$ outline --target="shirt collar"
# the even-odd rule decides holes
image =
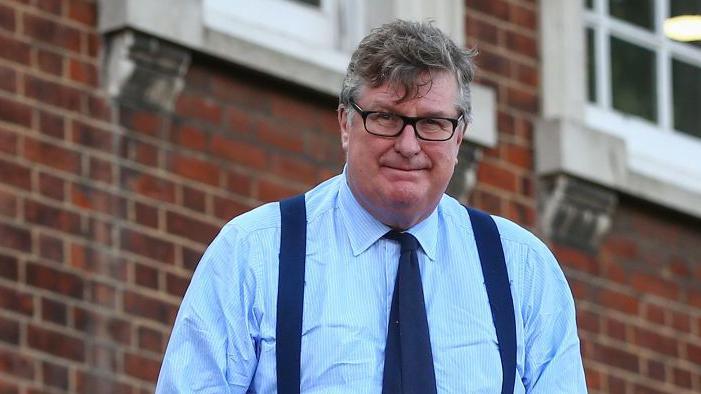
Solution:
[[[354,256],[360,255],[392,228],[380,222],[359,204],[347,183],[345,167],[340,182],[338,205],[342,221],[346,229]],[[407,230],[417,239],[424,252],[430,260],[435,260],[438,228],[438,208],[434,210],[428,217]]]

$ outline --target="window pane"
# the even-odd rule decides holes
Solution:
[[[701,137],[701,67],[692,65],[673,58],[672,63],[673,85],[674,129],[700,137]]]
[[[588,9],[593,9],[593,0],[586,0],[585,3],[585,7]]]
[[[669,0],[669,14],[670,18],[672,17],[686,15],[701,15],[701,0]],[[701,41],[697,40],[697,41],[686,42],[689,44],[701,48]]]
[[[586,31],[587,49],[588,91],[588,98],[590,102],[596,102],[596,69],[595,46],[595,31],[591,28],[587,28]]]
[[[612,102],[614,109],[626,113],[639,116],[654,122],[657,120],[656,95],[657,96],[655,80],[656,76],[655,53],[651,51],[612,36],[610,40],[611,60],[611,74]]]
[[[318,7],[321,5],[321,0],[291,0],[295,2],[307,4]]]
[[[609,0],[609,11],[612,16],[625,21],[650,30],[654,29],[654,0]]]

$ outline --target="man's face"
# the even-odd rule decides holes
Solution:
[[[349,186],[359,203],[381,222],[392,227],[406,229],[421,221],[433,211],[447,187],[455,166],[464,128],[462,121],[452,138],[446,141],[426,141],[418,139],[411,125],[407,125],[398,137],[381,137],[370,134],[364,128],[362,116],[351,108],[345,108],[339,115],[343,148],[347,156],[347,173]],[[426,117],[430,116],[455,118],[459,116],[456,106],[458,92],[455,77],[447,72],[432,74],[432,83],[425,84],[420,90],[420,95],[399,103],[402,92],[387,84],[374,88],[362,88],[356,102],[364,111],[384,111],[412,117]],[[349,126],[347,117],[353,117]]]

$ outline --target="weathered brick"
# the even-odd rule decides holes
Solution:
[[[649,294],[653,294],[670,299],[675,300],[679,298],[679,289],[677,284],[662,278],[656,275],[641,273],[634,273],[631,278],[631,281],[633,288],[643,293]]]
[[[77,299],[82,299],[84,292],[84,283],[82,278],[78,275],[33,263],[28,263],[26,268],[27,284],[39,288]]]
[[[33,39],[78,53],[80,52],[81,47],[79,30],[57,22],[53,19],[49,19],[27,13],[23,15],[23,31],[25,35]]]
[[[73,150],[62,147],[55,144],[30,138],[25,137],[24,150],[24,155],[27,159],[39,164],[64,171],[74,173],[80,172],[80,153]]]
[[[157,379],[160,368],[160,362],[152,358],[144,357],[143,355],[131,353],[125,353],[124,358],[124,367],[127,374],[139,379],[149,382],[153,382]]]
[[[64,333],[37,326],[30,323],[27,327],[27,342],[29,347],[36,350],[50,354],[54,356],[74,361],[81,362],[85,360],[85,345],[82,339],[74,337]]]
[[[614,366],[635,373],[639,373],[639,360],[638,356],[628,351],[619,348],[597,343],[592,343],[592,350],[591,359]]]
[[[2,342],[13,345],[19,345],[20,335],[20,326],[18,321],[4,318],[0,316],[0,342]],[[0,371],[2,371],[1,367]]]
[[[123,303],[125,311],[130,314],[148,319],[167,325],[172,324],[177,313],[177,307],[165,301],[128,290],[123,293]]]
[[[226,174],[226,188],[230,191],[238,195],[244,196],[248,196],[251,194],[252,186],[252,180],[250,174],[242,173],[238,171],[228,171]]]
[[[7,35],[2,31],[0,31],[0,48],[4,48],[0,53],[0,58],[23,65],[29,65],[31,58],[31,47],[25,43],[17,40],[13,37]]]
[[[266,202],[282,200],[283,198],[290,197],[303,191],[301,187],[290,187],[288,184],[278,181],[266,179],[261,179],[258,183],[258,198],[262,201]]]
[[[35,374],[35,370],[33,360],[29,357],[15,351],[4,348],[0,348],[0,372],[17,378],[30,380],[34,378]]]
[[[0,121],[14,124],[26,127],[31,127],[32,111],[32,107],[26,104],[13,100],[0,97]]]
[[[108,373],[91,370],[84,371],[80,370],[76,372],[76,392],[79,394],[91,394],[95,393],[108,394],[131,394],[136,393],[136,389],[126,383],[120,382],[115,379],[114,375]]]
[[[169,158],[169,168],[176,174],[185,178],[216,186],[219,184],[220,172],[219,167],[213,163],[195,157],[176,154],[172,154]]]
[[[16,20],[15,11],[13,8],[7,7],[3,5],[0,5],[0,29],[6,30],[9,32],[14,32],[16,25]]]
[[[317,170],[316,166],[302,158],[295,157],[284,155],[276,155],[271,158],[271,166],[272,172],[281,177],[307,184],[311,186],[315,183]]]
[[[65,326],[68,324],[68,309],[65,303],[42,297],[41,300],[41,310],[42,320]]]
[[[499,28],[492,22],[483,19],[471,13],[467,13],[466,20],[466,31],[467,35],[473,38],[480,43],[489,43],[495,45],[498,43],[499,33]]]
[[[210,150],[213,154],[224,159],[251,167],[255,169],[265,169],[267,164],[267,157],[265,151],[259,147],[245,142],[229,139],[219,134],[212,135]]]
[[[182,189],[182,205],[187,208],[193,210],[201,212],[205,212],[207,207],[207,194],[200,190],[191,187],[183,186]]]
[[[537,27],[537,21],[536,10],[531,7],[524,7],[517,4],[510,4],[509,9],[509,21],[511,22],[520,28],[535,31]]]
[[[41,10],[45,12],[60,16],[63,14],[63,10],[64,0],[35,0],[33,2],[36,7]]]
[[[599,290],[598,300],[601,305],[605,305],[609,308],[632,315],[638,315],[639,311],[639,302],[636,297],[611,289],[604,288]]]
[[[222,109],[220,105],[213,100],[202,96],[185,92],[179,96],[176,102],[175,109],[176,114],[184,117],[196,119],[212,124],[217,125],[221,123],[222,119]]]
[[[39,114],[39,124],[38,131],[43,134],[50,136],[59,140],[64,139],[66,131],[66,122],[64,121],[64,117],[45,111],[41,111]]]
[[[166,278],[166,289],[169,294],[174,295],[180,297],[184,296],[186,290],[189,284],[189,278],[185,278],[175,274],[167,273]]]
[[[111,184],[114,179],[113,172],[114,174],[114,166],[112,162],[95,157],[90,157],[89,162],[88,175],[92,180],[101,182],[107,184]]]
[[[126,168],[121,168],[121,186],[125,189],[136,193],[162,202],[175,203],[175,186],[173,182],[167,179],[158,177],[142,172]]]
[[[174,252],[175,246],[170,242],[138,231],[127,229],[122,229],[120,234],[121,242],[120,249],[126,251],[150,258],[158,262],[166,264],[174,264]]]
[[[59,263],[59,264],[63,262],[64,258],[64,249],[63,240],[46,234],[39,234],[39,256],[43,259],[48,260]]]
[[[28,222],[33,224],[51,228],[57,230],[61,230],[72,234],[79,235],[83,234],[80,221],[80,217],[77,213],[53,206],[48,205],[32,200],[26,200],[24,208],[25,217]]]
[[[42,364],[42,379],[45,385],[56,388],[64,390],[68,390],[69,386],[69,369],[64,365],[60,365],[44,361]]]
[[[32,243],[30,233],[27,229],[9,224],[0,223],[0,246],[25,252],[30,252]]]
[[[489,162],[484,161],[479,164],[477,172],[477,176],[480,182],[504,190],[511,192],[516,192],[518,189],[518,179],[514,172]]]
[[[166,229],[168,233],[180,236],[187,239],[206,244],[210,242],[219,230],[219,226],[196,219],[192,217],[174,212],[166,212]]]
[[[113,153],[114,149],[115,135],[110,131],[97,127],[78,121],[73,121],[72,134],[72,141],[82,146],[95,149],[109,153]]]
[[[164,122],[162,117],[149,110],[123,106],[119,108],[119,123],[126,128],[151,137],[160,137]]]
[[[50,174],[46,172],[39,172],[39,179],[38,186],[39,191],[42,195],[53,199],[59,201],[63,201],[65,198],[65,184],[64,179]]]
[[[137,332],[138,340],[138,345],[140,349],[147,350],[156,353],[161,353],[164,349],[164,338],[163,334],[159,331],[151,329],[150,328],[141,326],[139,327]]]
[[[14,69],[4,66],[0,66],[0,89],[14,94],[17,90],[17,73]]]
[[[116,305],[117,295],[117,291],[115,287],[106,283],[95,281],[89,281],[87,284],[87,294],[86,301],[94,303],[107,308],[114,309]]]
[[[25,91],[27,96],[44,104],[51,105],[71,111],[80,112],[83,94],[75,88],[59,83],[28,75],[25,78]]]
[[[67,14],[70,19],[84,24],[91,27],[96,25],[97,14],[96,3],[91,1],[79,0],[70,0],[67,4],[68,9]]]
[[[503,77],[509,77],[511,73],[511,62],[507,56],[486,48],[480,48],[479,56],[474,59],[483,74],[494,74]]]
[[[539,109],[539,100],[538,95],[532,92],[523,89],[515,88],[507,88],[507,102],[509,106],[515,109],[523,111],[530,113],[537,113]]]
[[[215,196],[214,199],[214,215],[218,218],[222,220],[228,220],[245,212],[253,208],[249,205],[245,204],[238,200],[230,198]]]
[[[479,11],[502,20],[508,20],[509,10],[509,5],[506,1],[502,0],[467,0],[466,7],[470,10]]]
[[[85,334],[98,339],[106,340],[114,344],[118,344],[130,346],[132,337],[131,333],[132,329],[131,322],[124,319],[112,316],[108,313],[105,313],[103,309],[99,311],[78,307],[74,307],[72,312],[74,317],[74,327]]]
[[[141,286],[157,290],[159,287],[159,271],[157,269],[143,264],[135,263],[134,266],[134,279],[135,283]]]
[[[14,132],[4,128],[0,125],[0,151],[8,154],[13,155],[17,154],[17,148],[18,134]]]
[[[65,67],[65,57],[53,51],[36,48],[35,51],[35,55],[36,65],[38,69],[46,73],[59,77],[63,76]]]
[[[11,281],[18,281],[19,265],[18,259],[14,256],[0,254],[0,277],[7,279]]]
[[[208,134],[203,130],[195,126],[187,124],[180,124],[173,129],[172,134],[172,141],[177,144],[183,147],[199,151],[204,151],[208,145]]]

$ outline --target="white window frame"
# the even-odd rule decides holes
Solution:
[[[433,19],[436,25],[451,36],[458,45],[464,45],[464,0],[436,0],[429,2],[421,0],[322,0],[321,9],[285,0],[99,0],[99,27],[102,34],[129,28],[157,36],[195,50],[215,56],[330,95],[339,93],[352,50],[371,27],[398,18],[418,20]],[[496,144],[496,101],[493,89],[473,84],[473,122],[465,134],[465,140],[493,148]],[[305,28],[300,30],[298,25],[287,25],[286,21],[303,20]]]
[[[610,18],[603,20],[600,13],[587,11],[582,0],[542,0],[540,6],[542,29],[542,43],[543,117],[536,134],[536,167],[540,175],[567,173],[701,218],[701,161],[701,139],[674,131],[672,125],[670,52],[685,60],[696,59],[695,49],[667,40],[658,33],[653,33]],[[587,96],[585,28],[594,23],[604,28],[594,31],[598,43],[596,57],[601,64],[608,59],[608,41],[606,33],[613,31],[632,43],[655,48],[663,56],[658,56],[658,83],[658,124],[636,117],[611,110],[608,65],[597,67],[597,104],[589,103]],[[656,24],[660,24],[666,12],[666,0],[656,0]],[[604,0],[595,0],[595,10],[604,10]]]

